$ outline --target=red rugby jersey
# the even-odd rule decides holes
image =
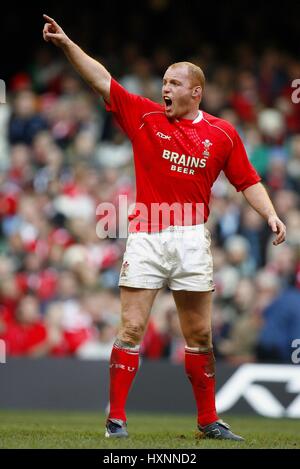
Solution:
[[[106,109],[114,114],[117,121],[132,142],[136,176],[136,206],[130,217],[130,230],[156,231],[169,225],[182,224],[190,225],[200,222],[196,217],[196,212],[199,216],[199,207],[195,204],[202,204],[203,222],[207,220],[209,213],[209,203],[212,185],[222,170],[238,192],[262,180],[249,161],[241,139],[232,124],[201,111],[194,121],[186,119],[170,120],[166,117],[163,106],[148,99],[130,93],[112,78],[110,94],[110,105],[106,104]],[[161,204],[171,205],[175,203],[192,205],[192,214],[183,222],[171,212],[170,222],[166,222],[151,215],[153,208]],[[148,218],[140,208],[142,203],[148,209]],[[139,218],[141,223],[136,223]]]

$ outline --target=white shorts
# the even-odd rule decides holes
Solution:
[[[129,234],[123,259],[119,282],[119,286],[153,289],[159,289],[167,285],[171,290],[204,291],[214,291],[213,276],[213,265],[210,247],[211,239],[209,230],[202,224],[191,226],[172,226],[159,232],[153,233],[140,232]]]

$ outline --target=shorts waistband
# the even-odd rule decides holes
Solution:
[[[195,225],[182,225],[170,226],[159,231],[155,231],[149,232],[146,231],[132,232],[128,234],[133,234],[146,233],[150,235],[157,235],[170,232],[178,232],[197,231],[201,232],[205,229],[207,229],[205,224],[199,224]]]
[[[203,230],[204,227],[205,229],[205,225],[203,224],[200,224],[196,225],[192,225],[184,226],[186,225],[178,226],[169,226],[169,227],[162,230],[160,231],[163,232],[168,232],[168,231],[172,232],[193,231],[198,231]]]

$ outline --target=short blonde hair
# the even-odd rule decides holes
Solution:
[[[205,82],[205,77],[204,73],[200,67],[192,63],[187,61],[182,61],[184,62],[178,62],[171,64],[169,68],[180,66],[186,66],[188,69],[189,74],[195,86],[201,86],[202,90],[204,90]]]

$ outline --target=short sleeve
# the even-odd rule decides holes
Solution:
[[[236,189],[238,192],[244,190],[254,184],[255,184],[262,180],[252,165],[249,160],[245,149],[241,139],[235,129],[233,129],[231,150],[226,162],[225,166],[223,169],[226,176],[230,182]]]
[[[115,80],[111,78],[110,97],[110,104],[106,103],[106,110],[113,113],[118,123],[132,141],[142,122],[142,116],[148,112],[163,109],[160,105],[146,98],[130,93]]]

